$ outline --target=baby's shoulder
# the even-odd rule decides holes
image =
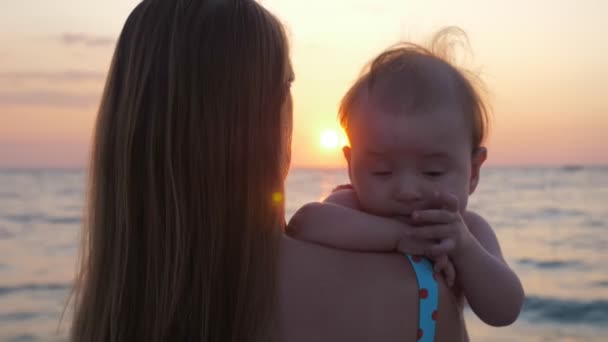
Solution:
[[[492,228],[485,218],[478,214],[472,211],[467,210],[463,215],[463,219],[465,223],[471,232],[475,235],[476,232],[492,231]]]

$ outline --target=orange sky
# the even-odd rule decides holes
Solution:
[[[489,144],[489,163],[503,165],[540,164],[608,164],[608,97],[604,94],[608,77],[608,21],[603,19],[608,10],[608,2],[599,0],[573,1],[502,1],[312,0],[267,0],[262,2],[282,19],[289,31],[296,79],[293,89],[295,106],[293,153],[294,166],[313,166],[334,167],[343,165],[339,149],[322,148],[320,134],[327,130],[340,130],[335,115],[339,100],[365,63],[387,46],[403,38],[422,42],[441,26],[458,25],[468,33],[474,53],[466,66],[479,70],[491,93],[490,100],[494,112]],[[126,17],[138,1],[31,0],[0,2],[0,167],[30,167],[34,166],[75,167],[85,166],[95,113],[115,40]]]

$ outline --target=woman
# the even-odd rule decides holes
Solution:
[[[81,267],[74,294],[75,309],[71,337],[73,341],[292,341],[307,337],[320,341],[356,332],[344,329],[345,323],[370,319],[368,303],[377,294],[379,306],[401,294],[405,301],[384,310],[388,315],[398,311],[401,321],[418,311],[402,307],[416,298],[406,272],[395,274],[397,256],[368,255],[329,250],[284,236],[284,180],[289,166],[292,117],[290,84],[293,79],[284,30],[278,20],[253,0],[143,0],[130,15],[119,38],[98,115],[93,145]],[[378,320],[365,325],[368,337],[381,335],[385,329],[400,329]],[[391,281],[391,291],[383,303],[377,283]],[[347,316],[312,317],[319,312],[340,315],[347,308],[354,311]],[[355,267],[335,273],[330,267]],[[385,274],[375,268],[384,264]],[[353,277],[362,282],[353,285]]]

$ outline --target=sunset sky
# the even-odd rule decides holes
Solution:
[[[267,0],[262,2],[285,23],[290,36],[296,80],[293,89],[295,108],[293,162],[295,167],[335,167],[344,165],[338,148],[332,148],[332,131],[339,132],[336,116],[339,100],[366,62],[391,44],[404,39],[422,43],[435,31],[444,26],[458,25],[468,33],[473,54],[464,66],[479,71],[490,92],[489,100],[494,113],[489,143],[489,163],[496,165],[517,165],[608,164],[608,19],[608,1],[596,0],[570,1],[544,0],[481,1],[339,0]],[[85,167],[97,106],[116,39],[128,14],[139,1],[115,0],[24,0],[0,2],[0,167]]]

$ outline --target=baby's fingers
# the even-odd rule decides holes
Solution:
[[[449,287],[453,287],[455,280],[455,269],[452,263],[446,255],[443,255],[435,259],[434,268],[434,272],[439,273],[443,273],[445,280]]]
[[[438,273],[442,271],[447,265],[449,261],[447,255],[443,255],[433,259],[434,264],[433,268],[434,272]]]
[[[428,255],[433,245],[433,241],[428,241],[416,239],[410,237],[406,237],[399,240],[397,246],[397,250],[402,253],[414,255]]]
[[[458,198],[454,195],[450,193],[442,192],[441,191],[435,193],[434,200],[441,205],[441,208],[443,208],[453,212],[457,212],[459,209],[459,205]]]
[[[455,273],[455,268],[452,262],[448,260],[448,261],[446,265],[443,269],[444,275],[446,279],[446,281],[449,287],[453,287],[455,282],[456,272]]]
[[[451,223],[459,219],[457,213],[442,209],[427,209],[413,212],[412,217],[416,222],[421,223],[444,224]]]
[[[451,254],[455,247],[455,242],[452,238],[447,238],[432,246],[429,252],[430,256],[433,257],[444,255],[446,255],[446,256]]]
[[[421,240],[432,240],[436,241],[445,239],[454,235],[454,229],[449,225],[436,225],[432,226],[417,227],[407,234],[413,238]]]

